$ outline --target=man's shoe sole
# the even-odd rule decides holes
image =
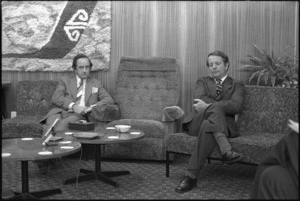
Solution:
[[[177,190],[179,189],[175,189],[175,192],[179,193],[183,193],[193,190],[196,186],[197,188],[197,184],[190,189],[183,191]]]
[[[227,164],[231,164],[239,162],[245,159],[246,157],[246,155],[240,155],[242,156],[238,157],[235,159],[227,161],[222,161]]]

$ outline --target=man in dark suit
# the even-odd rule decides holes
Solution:
[[[245,92],[243,83],[235,80],[227,75],[229,64],[228,56],[223,51],[214,51],[208,55],[207,64],[210,74],[210,76],[199,78],[196,83],[195,92],[195,97],[194,101],[196,102],[193,106],[193,111],[183,119],[183,130],[187,131],[189,135],[198,136],[196,144],[191,155],[185,176],[179,183],[175,189],[176,192],[181,193],[186,192],[194,188],[197,184],[197,178],[201,169],[204,167],[207,157],[212,153],[216,146],[218,146],[221,153],[223,161],[226,163],[234,163],[244,159],[245,155],[233,151],[231,146],[228,141],[227,137],[237,137],[239,135],[235,121],[235,115],[241,111],[244,101],[244,94]]]
[[[92,67],[92,63],[87,56],[82,54],[79,54],[73,58],[72,68],[74,69],[75,74],[67,77],[62,77],[57,86],[57,87],[52,96],[52,103],[58,107],[56,107],[51,109],[39,122],[45,124],[43,127],[43,136],[47,132],[56,119],[60,119],[59,120],[54,127],[54,131],[64,131],[68,129],[68,124],[71,122],[75,122],[81,120],[88,120],[93,107],[100,107],[104,105],[109,105],[114,103],[113,99],[103,87],[100,82],[94,78],[90,77],[90,71]],[[47,161],[38,161],[38,165],[40,168],[42,174],[47,173]],[[53,162],[54,160],[50,160]]]

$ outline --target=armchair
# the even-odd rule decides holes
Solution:
[[[48,111],[53,106],[51,102],[51,97],[57,85],[56,81],[49,80],[37,81],[29,81],[27,80],[18,82],[16,89],[16,94],[17,116],[13,118],[5,119],[2,123],[2,138],[11,138],[34,137],[41,137],[42,135],[43,128],[39,121]]]
[[[120,61],[115,88],[114,99],[119,108],[120,114],[120,119],[108,123],[106,126],[114,126],[118,124],[124,124],[131,125],[132,128],[141,130],[145,133],[145,137],[135,142],[131,142],[118,144],[110,144],[105,146],[104,157],[113,158],[141,159],[156,160],[164,160],[166,151],[165,144],[166,139],[169,134],[174,132],[176,119],[180,116],[174,111],[179,102],[180,88],[179,66],[174,58],[169,58],[154,57],[146,58],[140,58],[122,57]]]

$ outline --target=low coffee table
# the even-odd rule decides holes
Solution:
[[[120,133],[116,131],[114,127],[98,127],[94,130],[97,134],[98,132],[98,136],[92,139],[77,138],[73,135],[77,133],[82,133],[85,131],[72,131],[73,139],[83,144],[89,144],[94,145],[96,149],[95,154],[95,171],[83,169],[80,169],[80,172],[86,174],[81,176],[71,178],[64,181],[63,184],[69,184],[73,183],[97,179],[116,187],[120,186],[114,181],[109,178],[111,177],[130,174],[130,171],[101,171],[101,145],[116,143],[122,143],[129,142],[140,139],[144,136],[143,132],[139,130],[131,129],[126,133]],[[67,134],[71,132],[63,132],[58,135]]]
[[[61,157],[75,153],[81,149],[81,144],[76,141],[72,141],[72,138],[68,137],[60,142],[66,142],[68,139],[67,144],[61,143],[56,144],[58,145],[52,146],[48,146],[46,147],[42,145],[43,138],[22,138],[2,139],[2,160],[14,160],[21,161],[22,173],[22,193],[15,193],[17,194],[13,199],[35,199],[56,194],[61,193],[61,189],[57,188],[58,189],[47,190],[35,192],[29,192],[28,169],[28,161],[41,160]]]

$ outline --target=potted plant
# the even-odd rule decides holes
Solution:
[[[249,84],[254,79],[256,79],[256,85],[264,84],[266,86],[273,86],[298,88],[298,64],[296,58],[287,54],[289,49],[293,47],[291,46],[286,47],[284,51],[278,56],[274,55],[273,50],[270,54],[255,44],[254,45],[255,49],[257,53],[257,56],[247,55],[248,61],[244,62],[245,63],[242,67],[242,69],[247,71],[251,71],[252,73],[249,79]]]

